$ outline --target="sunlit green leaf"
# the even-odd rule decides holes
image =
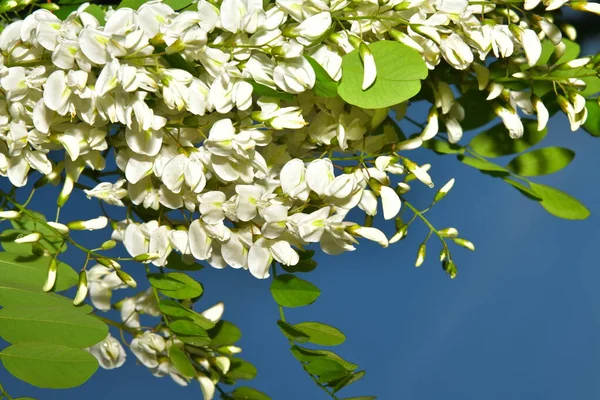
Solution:
[[[349,373],[341,364],[336,361],[329,359],[318,359],[310,362],[304,368],[310,373],[318,376],[321,382],[328,382],[334,380],[339,379],[345,376]]]
[[[96,4],[90,4],[89,6],[85,8],[85,12],[90,14],[96,18],[100,23],[102,26],[105,22],[105,10],[100,6]]]
[[[276,322],[284,335],[290,339],[299,343],[303,343],[309,341],[309,336],[301,330],[286,322],[280,320]]]
[[[231,359],[231,365],[229,370],[226,376],[231,379],[235,380],[239,379],[250,380],[255,378],[257,374],[256,368],[250,363],[242,359],[233,357]]]
[[[241,386],[237,388],[232,392],[228,395],[235,400],[271,400],[271,398],[265,394],[255,389],[245,386]]]
[[[80,312],[72,307],[39,307],[28,305],[26,306],[11,306],[0,309],[0,336],[9,343],[32,342],[48,343],[80,348],[89,347],[103,340],[108,334],[108,326],[96,318]]]
[[[164,0],[164,4],[168,5],[176,11],[181,10],[187,7],[193,3],[193,1],[191,0]]]
[[[504,167],[497,165],[492,162],[486,160],[473,157],[465,156],[459,156],[459,160],[463,163],[472,167],[478,169],[482,171],[487,171],[496,172],[502,174],[509,175],[509,173]]]
[[[317,322],[302,322],[293,326],[299,329],[310,337],[308,341],[315,344],[326,346],[333,346],[341,344],[345,341],[345,335],[335,327]]]
[[[504,177],[503,180],[507,183],[514,187],[527,197],[533,200],[539,201],[543,199],[529,187],[522,183],[518,181],[511,179],[507,177]]]
[[[51,257],[45,256],[26,256],[4,252],[0,252],[0,282],[24,284],[41,288],[46,280],[48,272],[48,268],[51,261]],[[78,281],[78,275],[71,267],[64,263],[58,262],[57,280],[54,289],[60,291],[68,289],[76,285]]]
[[[242,334],[238,327],[229,321],[221,320],[216,324],[214,328],[208,330],[208,334],[209,334],[212,340],[212,347],[216,348],[228,345],[232,345],[241,339]]]
[[[179,319],[174,321],[169,324],[169,328],[175,333],[189,336],[197,336],[208,337],[207,331],[198,324],[190,320],[186,319]]]
[[[348,371],[353,371],[358,368],[358,365],[352,363],[345,360],[335,353],[328,350],[315,350],[304,348],[300,346],[295,345],[291,347],[291,351],[295,358],[302,362],[309,362],[318,359],[324,358],[333,360],[337,362],[341,365]]]
[[[351,374],[343,378],[338,382],[337,381],[333,387],[333,392],[335,393],[342,389],[343,388],[350,385],[355,382],[361,379],[366,373],[366,371],[362,370]]]
[[[564,168],[573,160],[575,153],[569,149],[558,147],[548,147],[521,154],[513,159],[506,167],[512,172],[524,176],[537,176],[549,174],[556,172]]]
[[[171,272],[166,274],[150,274],[148,278],[152,286],[153,286],[166,296],[176,299],[189,299],[199,297],[203,292],[203,288],[201,284],[182,272]]]
[[[598,103],[597,99],[586,100],[586,108],[588,112],[588,115],[586,120],[582,127],[587,132],[594,136],[600,137],[600,106]]]
[[[34,386],[45,388],[59,389],[76,387],[87,381],[98,368],[98,362],[88,351],[54,344],[29,342],[11,345],[0,352],[0,358],[6,370],[16,377]]]
[[[183,375],[191,378],[196,375],[196,371],[191,362],[187,356],[178,346],[172,345],[169,350],[169,357],[171,361],[177,370]]]
[[[377,77],[373,85],[366,90],[362,90],[364,68],[357,49],[345,55],[342,62],[342,78],[338,88],[338,93],[346,102],[363,108],[372,109],[383,108],[398,104],[415,96],[421,88],[420,80],[427,78],[428,70],[420,54],[415,50],[399,42],[383,40],[367,45],[373,55],[377,69]]]
[[[576,199],[569,195],[557,189],[542,184],[532,183],[531,184],[532,189],[543,199],[540,203],[549,213],[560,218],[572,220],[580,220],[588,218],[590,215],[590,211]]]
[[[308,305],[314,302],[320,296],[320,290],[315,286],[309,282],[296,277],[295,275],[285,274],[279,276],[273,280],[270,290],[275,300],[279,305],[292,308]]]

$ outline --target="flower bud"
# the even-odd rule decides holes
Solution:
[[[448,227],[450,228],[446,228],[442,229],[437,232],[440,236],[444,237],[453,238],[457,237],[458,233],[458,230],[452,227]]]
[[[108,268],[116,269],[120,269],[121,267],[119,263],[114,260],[108,258],[100,257],[95,259],[97,260],[96,261],[102,265]]]
[[[158,253],[143,253],[145,254],[140,254],[134,257],[134,260],[140,262],[144,263],[148,263],[157,259],[161,257]]]
[[[19,212],[15,210],[8,210],[4,211],[0,211],[0,219],[5,219],[12,220],[16,219],[20,217],[20,212]]]
[[[362,91],[366,90],[374,84],[377,75],[377,71],[374,57],[369,48],[368,45],[363,42],[360,42],[359,47],[359,55],[362,61],[364,68],[363,80],[362,85]]]
[[[102,229],[106,227],[108,223],[108,218],[101,216],[96,218],[84,221],[73,221],[68,223],[67,225],[70,229],[75,230],[89,230],[89,231]]]
[[[108,240],[104,242],[103,242],[100,247],[101,250],[109,250],[115,247],[117,243],[115,240]]]
[[[26,243],[33,243],[37,242],[41,239],[42,235],[37,232],[35,232],[24,236],[22,236],[14,240],[14,242],[19,244]]]
[[[448,273],[451,279],[455,278],[457,274],[457,269],[455,264],[452,260],[447,258],[442,263],[442,267],[446,273]]]
[[[453,238],[453,240],[456,244],[466,248],[474,252],[475,248],[474,244],[470,241],[463,238]]]
[[[87,276],[86,271],[81,271],[79,275],[78,289],[75,297],[73,301],[73,305],[77,306],[81,304],[85,299],[87,295],[88,291],[88,287]]]
[[[431,178],[427,172],[424,167],[419,167],[417,164],[410,160],[404,158],[404,164],[407,169],[411,173],[420,181],[432,189],[434,185]]]
[[[419,246],[417,254],[417,258],[415,264],[416,267],[420,267],[424,261],[425,260],[426,252],[426,243],[424,242]]]
[[[117,271],[116,269],[116,273],[120,280],[128,286],[133,288],[137,287],[137,284],[135,280],[128,274],[119,268]]]
[[[49,221],[50,222],[47,222],[48,225],[53,228],[57,231],[62,235],[68,235],[69,233],[69,228],[65,225],[61,223]]]
[[[452,178],[437,192],[434,198],[434,203],[435,203],[443,199],[452,188],[456,179]]]
[[[57,4],[53,3],[42,3],[38,5],[40,6],[38,7],[51,11],[56,11],[60,9],[60,8]]]
[[[567,3],[571,8],[576,10],[581,11],[589,12],[600,15],[600,4],[598,3],[594,3],[582,1],[578,1],[576,2]]]
[[[56,258],[52,258],[49,265],[47,274],[47,278],[45,283],[43,287],[43,291],[48,292],[52,290],[56,282],[58,265]]]
[[[402,195],[410,191],[411,189],[410,185],[404,182],[399,182],[397,185],[396,191],[398,195]]]
[[[380,196],[381,192],[381,189],[382,185],[377,179],[373,178],[369,178],[368,184],[372,191],[378,196]]]
[[[396,233],[389,241],[390,245],[405,238],[407,234],[408,227],[409,226],[405,224],[398,228]]]

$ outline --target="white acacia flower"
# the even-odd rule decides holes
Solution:
[[[149,331],[145,331],[140,335],[135,337],[131,342],[130,349],[142,364],[149,368],[156,368],[159,364],[158,355],[164,351],[167,346],[163,337]]]
[[[111,303],[110,302],[113,290],[122,289],[126,287],[126,286],[117,275],[114,269],[109,268],[99,264],[98,264],[87,270],[88,289],[89,297],[94,307],[102,311],[109,311],[111,307]]]
[[[110,370],[121,367],[126,362],[126,354],[124,349],[120,342],[109,333],[107,337],[102,341],[91,347],[86,350],[92,354],[97,359],[100,366],[104,369]]]
[[[126,183],[124,179],[121,179],[114,183],[104,182],[99,184],[91,190],[83,190],[88,199],[94,197],[100,199],[109,204],[113,205],[124,206],[124,205],[121,199],[127,195],[127,190],[122,186]]]

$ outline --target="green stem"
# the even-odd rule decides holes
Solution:
[[[412,210],[415,215],[419,218],[428,226],[431,231],[436,234],[442,243],[445,249],[448,249],[448,246],[446,242],[444,237],[438,233],[437,229],[430,223],[428,219],[424,216],[422,212],[420,211],[410,203],[403,198],[403,202],[406,206]]]

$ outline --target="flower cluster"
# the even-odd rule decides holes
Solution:
[[[92,173],[106,169],[108,156],[113,154],[121,179],[84,190],[86,195],[116,206],[129,206],[128,219],[113,223],[113,240],[122,241],[132,258],[164,267],[172,250],[188,261],[201,260],[217,268],[247,269],[255,278],[266,279],[273,261],[289,267],[298,264],[305,247],[314,243],[331,256],[354,250],[361,237],[386,247],[405,235],[399,216],[411,180],[433,187],[428,164],[418,165],[405,155],[442,132],[452,144],[462,139],[465,110],[459,101],[459,89],[467,86],[481,92],[512,138],[520,138],[525,130],[520,114],[536,115],[538,131],[546,127],[550,114],[543,98],[530,89],[531,71],[551,71],[566,50],[561,31],[554,23],[553,11],[569,3],[565,0],[510,2],[451,0],[316,1],[280,0],[266,3],[254,0],[199,1],[180,13],[158,0],[145,3],[136,10],[125,7],[107,10],[103,24],[82,6],[63,20],[43,9],[6,26],[0,35],[0,174],[17,187],[25,186],[33,169],[41,173],[46,181],[57,181],[64,171],[64,184],[57,203],[62,208],[85,169]],[[368,91],[378,79],[378,63],[369,46],[377,41],[398,41],[420,55],[429,71],[421,98],[431,103],[426,123],[408,140],[393,129],[381,129],[390,112],[399,120],[405,116],[410,101],[378,110],[352,105],[337,94],[325,97],[316,94],[321,69],[334,84],[345,80],[344,56],[357,51],[362,63],[362,91]],[[169,375],[179,382],[186,382],[163,355],[178,343],[148,330],[130,343],[133,353],[158,376]],[[567,75],[554,88],[555,98],[575,131],[587,120],[586,100],[580,93],[587,82]],[[122,271],[98,264],[87,272],[87,288],[95,308],[109,310],[111,291],[125,286]],[[139,314],[161,315],[149,291],[118,303],[125,326],[140,329]],[[125,358],[121,347],[111,336],[91,350],[105,368],[119,367]],[[381,211],[383,219],[399,221],[391,239],[368,222],[359,224],[349,220],[358,209],[370,220]],[[52,226],[58,230],[104,228],[109,220],[102,218]],[[560,68],[584,68],[595,64],[592,58],[572,59]],[[591,4],[574,1],[571,8],[598,12]],[[130,210],[145,211],[149,218],[135,219]],[[502,75],[489,63],[491,58],[505,67]],[[551,55],[544,55],[543,41],[552,43]],[[437,193],[442,196],[452,187],[452,180]],[[208,318],[218,321],[222,310]],[[203,388],[210,393],[210,385],[204,381]]]

